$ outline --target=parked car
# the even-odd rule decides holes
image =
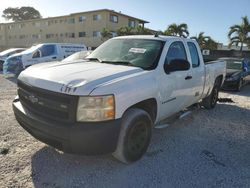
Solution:
[[[222,60],[226,61],[227,66],[226,73],[226,78],[225,80],[222,88],[226,90],[233,90],[240,91],[243,86],[249,83],[250,83],[250,66],[249,61],[244,60],[239,58],[219,58]]]
[[[44,44],[39,44],[32,47],[20,53],[11,56],[7,58],[4,64],[3,68],[4,74],[12,74],[19,75],[20,72],[26,68],[32,65],[44,62],[59,61],[78,51],[87,50],[86,46],[82,44],[78,44],[58,43],[42,43]]]
[[[20,125],[32,135],[43,142],[68,153],[76,153],[92,155],[110,153],[119,160],[125,163],[129,163],[139,160],[146,151],[150,142],[153,127],[161,125],[165,119],[177,114],[195,104],[200,102],[205,108],[210,109],[215,107],[218,97],[218,93],[225,77],[226,71],[226,64],[222,61],[216,61],[204,64],[200,48],[196,41],[184,38],[159,36],[126,36],[113,38],[102,44],[87,57],[89,61],[66,63],[39,64],[26,69],[19,75],[17,83],[18,87],[18,95],[13,102],[13,108],[15,116]]]
[[[16,53],[19,53],[25,50],[25,48],[10,48],[10,49],[0,52],[0,71],[3,70],[3,64],[8,57]]]

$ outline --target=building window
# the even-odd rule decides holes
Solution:
[[[19,39],[24,39],[25,37],[25,35],[21,35],[20,34]]]
[[[84,22],[86,20],[86,16],[80,16],[79,18],[79,22]]]
[[[74,18],[70,18],[68,21],[68,23],[73,24],[75,23],[75,19]]]
[[[60,33],[60,37],[63,37],[64,34],[62,33]]]
[[[50,21],[48,21],[48,25],[53,25],[54,23],[54,21],[52,20]]]
[[[135,28],[135,20],[129,20],[128,25],[130,27]]]
[[[101,35],[100,31],[93,31],[93,37],[101,37]]]
[[[46,39],[53,38],[54,36],[54,34],[46,34]]]
[[[101,20],[101,15],[99,14],[95,14],[97,15],[93,15],[93,20]]]
[[[32,37],[34,39],[38,39],[39,38],[38,34],[33,34]]]
[[[21,28],[25,27],[25,24],[19,24],[19,28],[21,29]]]
[[[63,23],[65,21],[61,19],[60,22],[61,23]]]
[[[110,21],[116,23],[118,23],[118,16],[116,15],[110,14]]]
[[[69,33],[68,36],[70,38],[75,38],[75,33]]]
[[[79,37],[85,37],[86,36],[86,32],[79,32]]]
[[[53,22],[56,24],[59,22],[56,20]]]
[[[9,24],[8,29],[12,30],[10,29],[14,28],[14,25],[10,25]]]

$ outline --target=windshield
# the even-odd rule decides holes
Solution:
[[[37,45],[33,46],[32,47],[22,52],[23,54],[27,54],[32,53],[36,50],[42,46],[42,44]]]
[[[2,56],[7,55],[7,54],[12,52],[16,50],[17,49],[12,48],[1,52],[0,51],[0,56]]]
[[[227,69],[233,69],[238,70],[242,70],[242,62],[238,61],[227,61]]]
[[[110,63],[120,65],[134,66],[139,67],[143,69],[150,70],[156,68],[158,62],[165,42],[163,41],[144,39],[111,39],[103,44],[94,51],[87,58],[91,60],[96,60],[100,62],[106,63]]]

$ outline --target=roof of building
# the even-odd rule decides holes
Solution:
[[[123,12],[119,12],[109,9],[100,9],[96,10],[88,11],[75,13],[69,14],[72,15],[81,14],[85,13],[98,12],[102,11],[106,11],[116,14],[124,16],[129,18],[138,20],[143,23],[148,23],[150,22],[142,19],[141,19],[131,16],[130,16],[126,14],[121,13]]]
[[[138,20],[141,23],[149,23],[148,21],[141,19],[121,13],[122,12],[117,12],[113,10],[107,9],[97,9],[99,10],[94,10],[82,12],[72,13],[68,15],[57,16],[53,17],[48,17],[39,19],[35,19],[20,21],[15,22],[1,23],[0,24],[11,24],[15,23],[30,22],[38,21],[42,20],[46,20],[58,18],[62,18],[70,16],[74,16],[75,15],[88,13],[97,12],[106,11],[116,14],[124,16],[129,18]]]

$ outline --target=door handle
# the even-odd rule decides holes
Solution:
[[[185,79],[186,80],[192,79],[192,76],[186,76]]]

